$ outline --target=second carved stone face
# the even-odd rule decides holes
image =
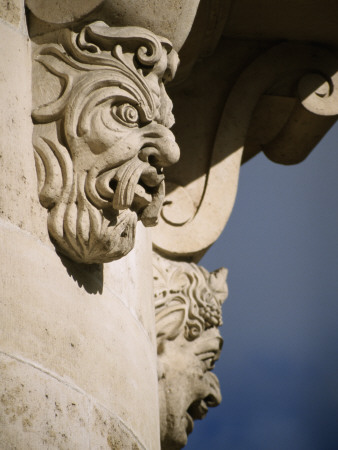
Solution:
[[[217,328],[212,328],[203,332],[197,340],[187,341],[182,334],[173,341],[166,340],[158,355],[161,440],[161,449],[166,450],[179,450],[185,446],[189,435],[193,430],[195,420],[203,419],[208,412],[208,408],[217,406],[221,401],[221,395],[218,378],[211,371],[220,353],[222,341]]]
[[[161,444],[162,450],[178,450],[185,446],[189,435],[192,431],[195,419],[203,419],[210,407],[217,406],[221,400],[220,386],[217,377],[211,372],[219,356],[223,342],[218,329],[222,322],[222,305],[228,294],[226,281],[227,270],[222,268],[210,273],[204,268],[191,263],[171,261],[154,254],[153,266],[154,274],[154,295],[157,341]]]
[[[48,230],[59,250],[77,262],[91,263],[106,262],[119,258],[129,252],[133,248],[137,220],[141,220],[145,226],[152,226],[156,224],[164,196],[164,181],[163,168],[176,162],[179,157],[179,149],[169,128],[172,124],[171,103],[164,89],[164,79],[172,77],[177,61],[167,40],[161,40],[146,30],[135,28],[129,30],[111,28],[100,22],[87,26],[79,34],[66,30],[58,39],[63,44],[45,44],[37,48],[38,73],[48,73],[47,81],[53,89],[50,73],[64,80],[64,86],[55,100],[48,103],[41,96],[36,102],[40,106],[32,112],[35,121],[34,140],[41,203],[49,210]]]

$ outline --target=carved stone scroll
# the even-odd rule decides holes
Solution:
[[[172,105],[163,85],[174,76],[179,58],[167,39],[158,37],[148,30],[135,27],[108,27],[104,22],[95,22],[76,32],[66,29],[36,45],[34,56],[34,78],[33,82],[35,107],[32,114],[35,126],[33,139],[38,177],[40,202],[48,211],[48,231],[58,250],[76,262],[87,263],[102,263],[117,259],[127,254],[133,247],[137,220],[141,220],[145,226],[155,226],[164,195],[164,182],[163,167],[175,163],[179,157],[179,150],[173,135],[169,130],[174,121],[171,111]]]
[[[209,407],[217,406],[221,400],[221,396],[218,379],[211,371],[221,351],[222,341],[218,328],[222,323],[222,305],[228,294],[226,282],[227,270],[223,268],[211,273],[199,266],[183,262],[173,262],[154,254],[154,282],[158,361],[158,367],[160,410],[161,444],[162,450],[179,449],[186,445],[188,436],[193,430],[194,420],[204,419]]]
[[[289,136],[290,124],[295,120],[300,119],[299,108],[321,115],[337,115],[337,86],[338,60],[328,50],[310,45],[282,43],[269,49],[250,64],[238,77],[225,103],[214,140],[206,176],[201,176],[186,184],[181,176],[180,184],[168,178],[170,190],[165,199],[159,224],[153,231],[153,241],[156,251],[172,259],[183,259],[198,260],[203,254],[217,239],[228,221],[235,199],[242,155],[248,131],[255,108],[264,94],[271,92],[275,86],[287,81],[294,96],[298,96],[300,100],[290,117],[289,121],[280,136],[265,147],[265,154],[273,160],[282,158],[280,147],[282,140]],[[188,152],[191,156],[190,164],[195,164],[196,155],[204,149],[183,148],[183,153]],[[200,105],[200,113],[203,118],[203,105]],[[180,165],[180,174],[185,172]],[[299,160],[305,156],[299,155]]]

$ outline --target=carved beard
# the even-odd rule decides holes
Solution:
[[[93,172],[75,173],[67,201],[63,198],[51,209],[48,219],[48,229],[52,238],[62,252],[76,261],[89,264],[101,262],[108,262],[126,255],[134,246],[136,224],[139,218],[147,226],[155,225],[164,196],[164,176],[158,173],[155,167],[135,157],[118,167],[107,171],[97,177],[93,178]]]
[[[75,176],[74,181],[69,199],[67,203],[63,202],[58,203],[51,211],[48,218],[48,229],[51,236],[61,251],[77,262],[88,263],[108,262],[126,255],[131,249],[134,243],[134,238],[137,219],[137,214],[129,210],[127,210],[117,213],[100,212],[90,203],[85,195],[83,177]]]

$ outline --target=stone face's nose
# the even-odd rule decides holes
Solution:
[[[208,379],[208,381],[210,388],[209,394],[204,398],[204,400],[208,407],[214,407],[218,406],[221,402],[222,398],[219,383],[219,381],[217,377],[214,373],[210,372],[209,371],[206,375]]]
[[[139,153],[139,157],[142,161],[147,162],[156,167],[166,167],[178,162],[180,155],[180,151],[173,134],[169,129],[162,125],[154,123],[151,123],[141,129],[142,135],[141,137],[142,141],[142,147]]]

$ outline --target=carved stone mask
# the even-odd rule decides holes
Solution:
[[[39,185],[39,196],[41,204],[48,209],[48,229],[51,237],[61,252],[78,262],[89,263],[101,263],[120,258],[133,248],[137,219],[141,220],[145,226],[155,226],[164,195],[164,182],[163,167],[175,163],[179,157],[179,149],[169,128],[174,123],[171,111],[171,102],[165,91],[164,82],[173,78],[178,62],[177,55],[167,40],[156,36],[147,30],[135,27],[109,27],[102,22],[96,22],[85,27],[78,33],[68,30],[59,31],[58,43],[45,43],[37,46],[34,58],[36,84],[35,101],[36,107],[33,112],[34,128],[34,144]]]
[[[161,438],[161,450],[178,450],[186,445],[189,434],[193,431],[194,421],[203,419],[208,412],[208,408],[218,406],[221,401],[221,395],[218,378],[211,371],[218,358],[221,349],[222,341],[217,328],[211,328],[202,333],[200,337],[193,341],[187,341],[181,334],[173,341],[167,339],[159,349],[158,357],[160,416]]]
[[[195,420],[204,419],[209,407],[217,406],[221,400],[221,394],[218,379],[211,371],[219,356],[223,342],[217,327],[221,324],[221,305],[227,296],[226,276],[227,270],[223,269],[210,273],[203,268],[190,263],[172,262],[156,256],[154,262],[155,306],[156,318],[160,412],[161,446],[162,450],[178,450],[186,445],[188,436],[192,432]]]

